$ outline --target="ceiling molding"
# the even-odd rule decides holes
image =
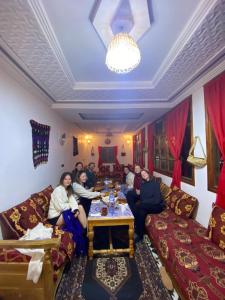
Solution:
[[[173,63],[175,59],[185,46],[196,30],[200,25],[209,12],[212,8],[217,2],[217,0],[201,0],[197,8],[176,41],[166,57],[160,66],[158,70],[154,76],[152,80],[152,83],[153,87],[156,87],[171,65]]]
[[[153,89],[153,86],[151,81],[115,81],[111,82],[107,81],[109,82],[76,82],[75,86],[72,88],[75,90],[123,90],[130,89],[128,90],[143,89]]]
[[[75,79],[72,73],[65,57],[61,48],[58,40],[53,29],[50,21],[48,17],[42,2],[42,0],[28,0],[28,2],[37,20],[39,25],[47,40],[50,46],[53,51],[56,58],[59,64],[60,64],[65,75],[69,81],[71,86],[74,86],[75,83]]]

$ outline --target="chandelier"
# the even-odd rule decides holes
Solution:
[[[117,73],[127,73],[131,71],[136,68],[139,64],[141,59],[141,55],[138,46],[131,36],[130,36],[126,33],[117,33],[112,39],[108,47],[107,53],[106,56],[106,60],[105,62],[109,70],[110,70]]]

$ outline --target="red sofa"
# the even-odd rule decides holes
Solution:
[[[146,219],[146,227],[147,233],[151,241],[162,261],[174,284],[174,286],[182,299],[199,300],[207,299],[212,300],[221,300],[225,299],[225,211],[218,207],[214,206],[211,217],[208,230],[191,218],[194,214],[197,206],[197,199],[176,188],[173,190],[161,183],[161,190],[167,203],[167,209],[158,215],[148,215]]]
[[[0,223],[4,240],[0,242],[0,278],[5,274],[1,274],[1,269],[6,268],[16,267],[16,263],[20,267],[19,263],[28,263],[31,257],[23,255],[12,247],[10,247],[10,242],[5,241],[10,239],[14,245],[20,237],[24,235],[27,229],[35,227],[41,221],[46,227],[53,227],[53,232],[52,239],[58,238],[59,242],[58,249],[53,247],[54,248],[49,249],[50,257],[52,268],[52,278],[49,279],[48,285],[52,285],[56,287],[61,275],[66,262],[71,259],[74,251],[74,244],[71,234],[63,231],[57,226],[54,227],[47,222],[47,217],[51,194],[53,190],[51,186],[47,186],[43,191],[33,194],[29,199],[7,210],[0,213]],[[2,286],[0,281],[0,298],[7,295],[7,287]],[[43,271],[39,281],[42,282],[42,277],[45,276],[43,267]],[[14,282],[15,286],[14,288],[20,290],[20,286],[17,286],[17,282]],[[4,245],[8,245],[9,247],[1,247],[1,243]],[[31,282],[25,282],[30,288]],[[45,246],[43,241],[44,249],[48,249]],[[38,286],[33,284],[34,288]],[[38,299],[42,299],[41,295]],[[4,295],[4,288],[6,293]],[[52,293],[48,293],[49,296]],[[25,291],[25,295],[27,295]]]

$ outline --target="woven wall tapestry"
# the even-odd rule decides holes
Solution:
[[[49,147],[50,126],[38,123],[34,120],[30,120],[30,122],[32,129],[32,139],[33,159],[33,163],[35,168],[39,165],[45,163],[47,163],[48,159]]]

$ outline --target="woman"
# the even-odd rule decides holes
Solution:
[[[76,178],[77,172],[83,170],[84,168],[83,163],[81,162],[77,162],[75,165],[75,167],[73,171],[72,172],[72,181],[75,182]]]
[[[74,191],[77,197],[79,197],[79,201],[80,203],[84,208],[86,215],[87,216],[88,216],[91,204],[91,199],[93,199],[99,196],[101,196],[101,193],[99,192],[93,192],[93,188],[89,189],[86,189],[85,187],[87,180],[87,176],[85,171],[81,170],[82,171],[78,171],[77,174],[75,182],[73,185]]]
[[[78,200],[77,196],[74,193],[72,185],[72,177],[71,173],[67,172],[64,172],[61,177],[59,185],[55,188],[51,196],[50,204],[48,214],[48,222],[54,226],[57,225],[57,226],[61,226],[65,224],[63,216],[63,212],[68,211],[66,210],[71,210],[75,218],[79,218],[78,219],[85,230],[87,226],[87,221],[86,217],[85,212],[82,206],[78,204],[77,200]]]
[[[128,166],[124,166],[124,173],[126,177],[125,178],[125,185],[124,183],[121,187],[121,191],[126,195],[129,191],[133,189],[134,179],[134,173],[131,172],[129,167]]]
[[[143,170],[142,169],[141,174],[143,181],[140,188],[140,201],[135,204],[134,214],[135,218],[135,231],[137,235],[135,239],[136,243],[137,242],[143,239],[144,231],[145,219],[147,215],[147,214],[151,213],[152,214],[156,214],[162,212],[164,208],[164,204],[160,191],[160,184],[153,179],[153,177],[150,177],[149,173],[147,170]]]
[[[135,206],[136,202],[140,200],[140,188],[142,181],[141,173],[141,169],[140,165],[136,164],[135,167],[134,172],[134,180],[133,189],[129,191],[128,192],[126,196],[127,200],[128,203],[130,208],[134,215]]]

